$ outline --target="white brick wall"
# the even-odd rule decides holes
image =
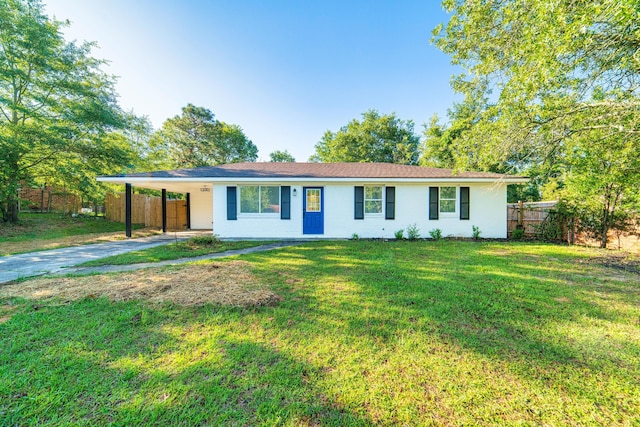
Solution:
[[[385,220],[384,214],[377,216],[367,216],[361,220],[354,220],[354,185],[385,185],[385,183],[314,183],[291,185],[291,189],[297,189],[297,195],[291,197],[291,220],[283,220],[279,218],[247,217],[238,214],[238,220],[227,220],[226,185],[214,185],[213,190],[214,209],[213,216],[213,232],[222,238],[349,238],[355,233],[362,238],[393,238],[395,231],[402,229],[406,230],[408,225],[417,224],[422,237],[429,237],[428,232],[436,228],[441,229],[443,236],[471,237],[473,225],[479,226],[484,238],[505,238],[507,229],[506,214],[506,184],[451,183],[446,181],[420,184],[389,184],[396,187],[395,220]],[[459,220],[459,212],[450,217],[441,214],[439,220],[428,220],[428,186],[470,186],[470,220]],[[304,235],[302,228],[303,186],[324,187],[324,235]],[[199,228],[210,222],[211,213],[210,204],[204,202],[204,196],[198,195],[198,203],[194,194],[192,201],[192,228]],[[281,183],[267,183],[263,182],[259,185],[278,185]],[[459,209],[459,197],[456,208]]]

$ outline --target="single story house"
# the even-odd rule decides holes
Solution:
[[[121,175],[97,178],[102,182],[126,184],[129,194],[133,186],[188,194],[190,229],[210,229],[221,238],[350,238],[355,234],[362,238],[393,238],[395,232],[415,224],[424,238],[430,230],[440,229],[443,236],[471,237],[473,225],[479,227],[484,238],[505,238],[507,234],[506,194],[507,184],[525,183],[527,178],[484,172],[460,172],[444,169],[383,163],[273,163],[251,162],[216,166]]]

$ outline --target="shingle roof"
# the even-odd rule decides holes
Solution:
[[[419,179],[432,178],[476,178],[495,179],[522,178],[516,176],[484,172],[461,172],[455,173],[450,169],[433,168],[385,163],[310,163],[268,162],[249,162],[197,168],[126,174],[121,177],[150,178],[330,178],[415,178]]]

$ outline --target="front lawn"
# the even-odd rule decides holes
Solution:
[[[21,213],[19,224],[0,224],[0,256],[5,255],[72,246],[100,241],[106,241],[125,238],[125,224],[109,221],[101,217],[78,217],[74,218],[69,215],[65,215],[53,213]],[[142,232],[142,225],[133,225],[133,230],[139,230],[137,236],[148,235],[151,231]]]
[[[348,241],[313,243],[221,261],[144,271],[145,278],[137,283],[132,273],[104,277],[122,287],[123,292],[95,287],[83,294],[80,278],[37,279],[0,287],[0,419],[7,425],[390,425],[636,425],[640,423],[640,277],[637,258],[616,259],[608,251],[530,243],[466,242],[394,242]],[[224,264],[233,264],[235,282],[246,281],[245,292],[267,290],[278,295],[267,304],[255,303],[189,305],[170,297],[197,276],[201,296],[230,285]],[[48,298],[40,291],[57,287],[67,290],[58,298]]]
[[[139,263],[147,263],[193,257],[210,254],[253,247],[271,243],[267,241],[221,241],[212,236],[197,236],[183,241],[142,250],[129,252],[122,254],[98,259],[86,262],[79,265],[80,267],[84,267],[108,265],[127,265]]]

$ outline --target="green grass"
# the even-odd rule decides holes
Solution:
[[[580,248],[527,243],[469,242],[386,242],[319,242],[241,257],[250,262],[254,273],[284,298],[278,306],[241,309],[219,306],[185,307],[134,302],[123,303],[91,298],[73,302],[61,301],[0,300],[0,355],[0,419],[6,425],[410,425],[640,425],[640,277],[637,272],[599,265],[604,252]]]
[[[248,248],[263,245],[272,242],[262,241],[221,241],[214,238],[207,238],[210,236],[198,236],[188,240],[143,250],[135,251],[113,256],[90,261],[78,265],[82,267],[109,265],[126,265],[140,263],[147,263],[168,260],[172,260],[228,251]]]
[[[72,218],[71,216],[51,213],[21,213],[19,224],[0,224],[0,256],[21,253],[37,251],[93,243],[97,241],[106,241],[124,238],[124,224],[108,221],[102,217],[82,217]],[[142,230],[135,233],[149,234],[150,230]],[[142,225],[133,225],[134,230],[142,229]],[[113,233],[122,233],[119,236]]]
[[[21,213],[18,225],[8,224],[0,225],[0,242],[18,242],[36,239],[43,240],[55,239],[64,237],[100,233],[124,231],[124,224],[105,220],[103,217],[81,217],[73,218],[69,215],[53,214],[47,213],[43,214],[37,213]],[[139,225],[133,225],[134,230],[143,227]]]

